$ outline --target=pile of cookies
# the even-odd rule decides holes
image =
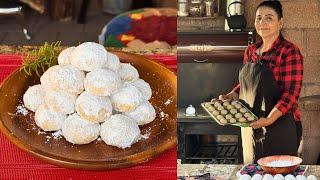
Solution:
[[[251,122],[258,119],[258,118],[239,101],[237,100],[228,100],[223,102],[218,100],[211,100],[213,101],[209,102],[202,103],[203,108],[220,124],[223,125],[239,123],[246,123]]]

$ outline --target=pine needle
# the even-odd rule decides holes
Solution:
[[[42,46],[38,49],[36,49],[30,52],[23,61],[22,65],[20,69],[20,70],[24,70],[26,74],[30,76],[34,71],[40,78],[41,71],[43,72],[48,68],[58,63],[58,56],[62,49],[60,45],[62,43],[59,41],[57,42],[49,44],[47,41],[43,46]],[[41,70],[40,72],[38,71]]]

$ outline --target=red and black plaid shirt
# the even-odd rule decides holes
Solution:
[[[275,107],[279,110],[284,114],[292,110],[294,117],[296,121],[300,121],[301,115],[298,109],[298,103],[299,95],[301,90],[303,75],[303,57],[298,47],[285,39],[280,35],[277,40],[273,43],[272,47],[266,52],[263,52],[260,58],[260,60],[265,60],[268,62],[268,66],[271,70],[280,88],[282,89],[283,93],[280,99]],[[262,45],[262,41],[255,44],[249,45],[245,51],[244,58],[244,63],[248,62],[251,59],[253,63],[259,60],[259,56],[256,52],[258,48]],[[234,90],[239,93],[240,89],[240,85],[237,85]]]

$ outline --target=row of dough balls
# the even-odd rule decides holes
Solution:
[[[36,85],[29,88],[24,95],[23,100],[26,107],[35,113],[35,120],[37,125],[42,129],[46,131],[55,131],[61,129],[64,136],[69,142],[76,144],[86,144],[91,142],[99,136],[108,144],[123,148],[132,146],[130,145],[138,140],[137,133],[140,137],[140,131],[138,125],[144,125],[154,120],[156,115],[153,107],[148,101],[151,97],[152,93],[150,85],[140,78],[138,72],[132,65],[121,63],[117,56],[107,52],[104,47],[98,44],[88,42],[75,47],[68,48],[61,52],[58,58],[59,65],[54,66],[48,69],[40,79],[42,85]],[[118,139],[110,138],[118,133]],[[122,114],[112,115],[114,111]],[[114,119],[123,119],[119,123]]]

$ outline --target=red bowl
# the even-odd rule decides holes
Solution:
[[[267,172],[271,174],[285,174],[293,172],[297,169],[302,162],[302,159],[298,157],[294,156],[284,155],[277,155],[275,156],[270,156],[262,158],[261,158],[257,161],[258,163],[265,172]],[[291,161],[291,165],[289,166],[273,167],[275,166],[268,166],[269,162],[270,163],[274,161]]]

